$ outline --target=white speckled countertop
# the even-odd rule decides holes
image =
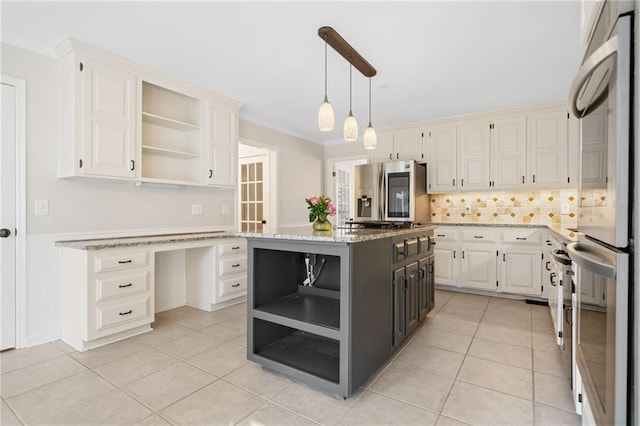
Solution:
[[[490,223],[463,223],[441,222],[431,222],[431,224],[438,226],[470,226],[493,227],[498,227],[503,228],[507,227],[524,228],[545,228],[553,231],[556,236],[567,243],[572,242],[577,240],[577,235],[580,233],[573,229],[569,229],[565,228],[560,225],[529,224],[512,224]]]
[[[309,226],[292,228],[287,228],[281,229],[267,233],[261,233],[239,232],[234,235],[238,237],[288,240],[311,241],[318,241],[344,243],[354,243],[384,238],[413,233],[421,231],[429,231],[435,229],[436,226],[427,225],[413,228],[391,229],[358,229],[340,228],[334,227],[332,231],[313,231],[310,223]]]
[[[185,233],[143,236],[112,238],[84,240],[64,241],[55,242],[57,246],[72,248],[83,250],[97,250],[115,248],[130,247],[148,245],[176,243],[188,242],[235,237],[234,233],[226,231],[215,231],[209,232]]]

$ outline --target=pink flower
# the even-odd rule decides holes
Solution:
[[[312,197],[311,196],[310,200],[309,200],[312,205],[316,205],[317,204],[319,200],[318,197],[314,197],[316,196]]]
[[[334,216],[336,214],[336,210],[333,204],[329,203],[328,206],[329,214],[330,216]]]
[[[325,195],[325,202],[327,203],[331,203],[332,201],[330,197],[326,197]]]

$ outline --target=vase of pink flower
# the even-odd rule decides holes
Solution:
[[[313,223],[313,229],[316,231],[329,231],[332,229],[332,225],[327,216],[335,216],[336,210],[331,199],[323,194],[318,197],[311,197],[306,199],[309,212],[309,221]]]

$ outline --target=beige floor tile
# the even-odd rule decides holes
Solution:
[[[530,312],[532,305],[527,304],[525,300],[521,299],[515,299],[500,297],[492,297],[489,303],[488,308],[490,310],[499,309],[503,309],[515,311],[525,311]]]
[[[368,392],[354,404],[340,420],[338,424],[346,425],[434,425],[438,417],[436,413],[424,410],[384,396],[373,392]]]
[[[529,315],[516,314],[509,312],[486,312],[481,322],[498,326],[529,332],[531,332],[531,319]]]
[[[114,389],[112,385],[91,371],[87,371],[37,388],[6,400],[27,424],[34,423],[51,418],[73,407],[78,403],[85,402],[97,398]]]
[[[149,417],[138,423],[137,422],[137,426],[171,426],[171,423],[170,423],[155,413],[154,415]]]
[[[27,348],[7,350],[0,353],[0,372],[4,373],[31,365],[64,355],[64,352],[48,342],[47,344],[40,345]]]
[[[467,356],[464,361],[456,380],[480,386],[526,399],[533,399],[533,385],[532,373],[530,369],[524,369],[473,357]]]
[[[534,363],[534,370],[540,372],[557,376],[571,378],[571,362],[569,354],[564,354],[558,345],[558,349],[554,351],[539,351],[535,350],[533,351]]]
[[[2,374],[0,378],[0,384],[1,394],[5,399],[30,390],[59,380],[79,373],[88,369],[78,362],[68,356],[62,356],[7,373]]]
[[[242,317],[236,317],[227,321],[220,323],[221,326],[231,329],[234,333],[247,334],[247,322],[246,318]]]
[[[427,324],[426,328],[432,328],[459,334],[470,336],[474,335],[478,327],[478,323],[457,318],[446,314],[441,311]]]
[[[475,337],[481,338],[498,342],[530,348],[531,346],[531,333],[526,331],[509,328],[485,323],[481,323]]]
[[[381,376],[369,390],[379,393],[397,400],[409,403],[434,412],[440,412],[448,395],[448,393],[453,383],[453,379],[419,370],[413,367],[408,367],[393,363]]]
[[[467,424],[454,419],[449,418],[445,416],[440,415],[437,422],[436,421],[436,426],[466,426]]]
[[[430,327],[426,327],[418,332],[414,340],[411,344],[415,342],[419,343],[423,343],[429,346],[463,354],[466,353],[472,340],[472,336],[467,336],[441,330]]]
[[[571,412],[574,412],[574,404],[571,391],[571,379],[554,376],[538,372],[534,372],[534,383],[535,401]]]
[[[153,330],[153,331],[134,337],[137,341],[146,345],[154,346],[158,346],[178,338],[183,337],[189,334],[196,332],[196,330],[172,322],[165,326]]]
[[[226,425],[236,423],[265,403],[263,400],[224,381],[217,381],[170,406],[160,413],[176,425],[212,424],[217,425]]]
[[[558,347],[555,336],[551,333],[532,333],[532,341],[533,349],[539,351],[556,351]]]
[[[246,301],[243,301],[243,302],[233,305],[218,311],[223,313],[232,317],[239,317],[246,316],[247,314],[247,305]]]
[[[480,309],[484,310],[487,306],[491,298],[486,296],[472,294],[466,293],[454,293],[447,303],[447,306],[455,306],[463,308],[474,309]]]
[[[549,306],[537,305],[531,305],[531,309],[532,319],[535,321],[550,321],[551,319]]]
[[[479,323],[485,312],[484,308],[471,308],[454,305],[447,304],[442,307],[442,309],[438,312],[444,314],[460,319],[474,322]]]
[[[90,368],[94,368],[121,358],[134,353],[147,349],[145,345],[139,343],[133,338],[113,343],[83,352],[76,352],[68,355]]]
[[[355,402],[362,394],[356,394],[345,400],[339,400],[302,385],[295,383],[273,398],[273,402],[283,406],[303,416],[323,424],[335,424]]]
[[[3,399],[0,403],[0,424],[4,426],[12,426],[23,425]]]
[[[106,394],[87,402],[78,403],[71,409],[60,414],[54,418],[45,420],[46,424],[70,425],[86,425],[90,424],[101,425],[130,425],[143,420],[153,414],[150,410],[120,390],[116,389]]]
[[[184,326],[198,330],[226,321],[227,321],[233,317],[219,311],[210,312],[200,311],[198,313],[189,315],[175,320],[175,323]]]
[[[546,426],[550,425],[559,426],[579,426],[581,423],[581,418],[578,414],[572,413],[542,404],[536,403],[535,406],[535,424],[539,426]]]
[[[467,355],[517,367],[531,369],[532,367],[532,350],[526,347],[511,345],[475,337],[472,342]]]
[[[533,425],[533,402],[520,398],[462,382],[455,382],[450,395],[441,414],[448,417],[473,425]]]
[[[144,403],[156,411],[162,409],[213,382],[216,378],[192,366],[183,363],[179,363],[165,369],[152,374],[125,386],[124,389],[140,401]]]
[[[100,366],[93,370],[113,383],[120,386],[130,383],[155,372],[168,367],[178,362],[178,360],[172,357],[152,348],[148,348],[144,350],[127,356]]]
[[[455,378],[462,363],[464,355],[431,347],[415,342],[409,346],[396,358],[395,362],[405,365],[419,368],[425,371],[447,377],[451,378]]]
[[[268,403],[267,403],[252,413],[241,421],[237,426],[307,426],[316,425],[317,423],[296,414],[284,408]]]
[[[155,316],[157,318],[176,321],[184,318],[189,316],[196,315],[202,312],[202,310],[189,306],[185,305],[180,307],[156,313]]]
[[[291,380],[282,375],[263,369],[260,365],[249,361],[246,365],[225,376],[224,380],[229,382],[239,387],[261,396],[267,399],[271,399],[288,387],[294,383]]]
[[[535,333],[553,335],[555,332],[551,318],[547,321],[542,321],[534,319],[532,321],[532,332]]]
[[[201,353],[187,360],[189,363],[209,372],[218,377],[223,377],[233,371],[241,367],[247,363],[246,354],[246,349],[238,345],[228,342]]]
[[[197,332],[170,341],[161,345],[157,346],[157,349],[174,356],[183,359],[190,358],[200,353],[220,345],[225,341],[209,334]]]
[[[221,323],[205,328],[200,331],[226,341],[230,341],[235,339],[241,336],[246,334],[246,328],[243,330],[234,329],[229,327],[229,324],[223,325],[226,323]]]
[[[455,293],[451,291],[445,291],[437,289],[436,289],[434,293],[434,295],[435,303],[438,304],[442,305],[446,303]]]
[[[233,343],[237,344],[246,348],[247,344],[247,338],[246,334],[243,335],[238,337],[232,340]]]
[[[75,352],[77,350],[65,342],[61,340],[57,340],[49,343],[62,351],[67,354]]]

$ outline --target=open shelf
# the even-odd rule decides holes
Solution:
[[[200,126],[195,124],[190,123],[170,118],[147,112],[142,112],[142,116],[143,122],[157,125],[170,128],[181,131],[191,131],[200,129]]]
[[[181,151],[163,148],[147,145],[142,145],[143,152],[153,153],[155,154],[173,157],[184,159],[189,159],[201,157],[199,154]]]
[[[255,320],[255,326],[261,336],[270,335],[271,339],[256,347],[255,354],[262,357],[299,370],[334,383],[339,383],[339,376],[340,346],[339,341],[279,325],[273,324],[259,320]]]
[[[311,287],[299,286],[299,292],[288,295],[267,304],[260,306],[256,306],[254,310],[265,312],[284,317],[316,325],[327,327],[336,330],[340,330],[340,307],[339,292],[329,290],[315,289]]]

